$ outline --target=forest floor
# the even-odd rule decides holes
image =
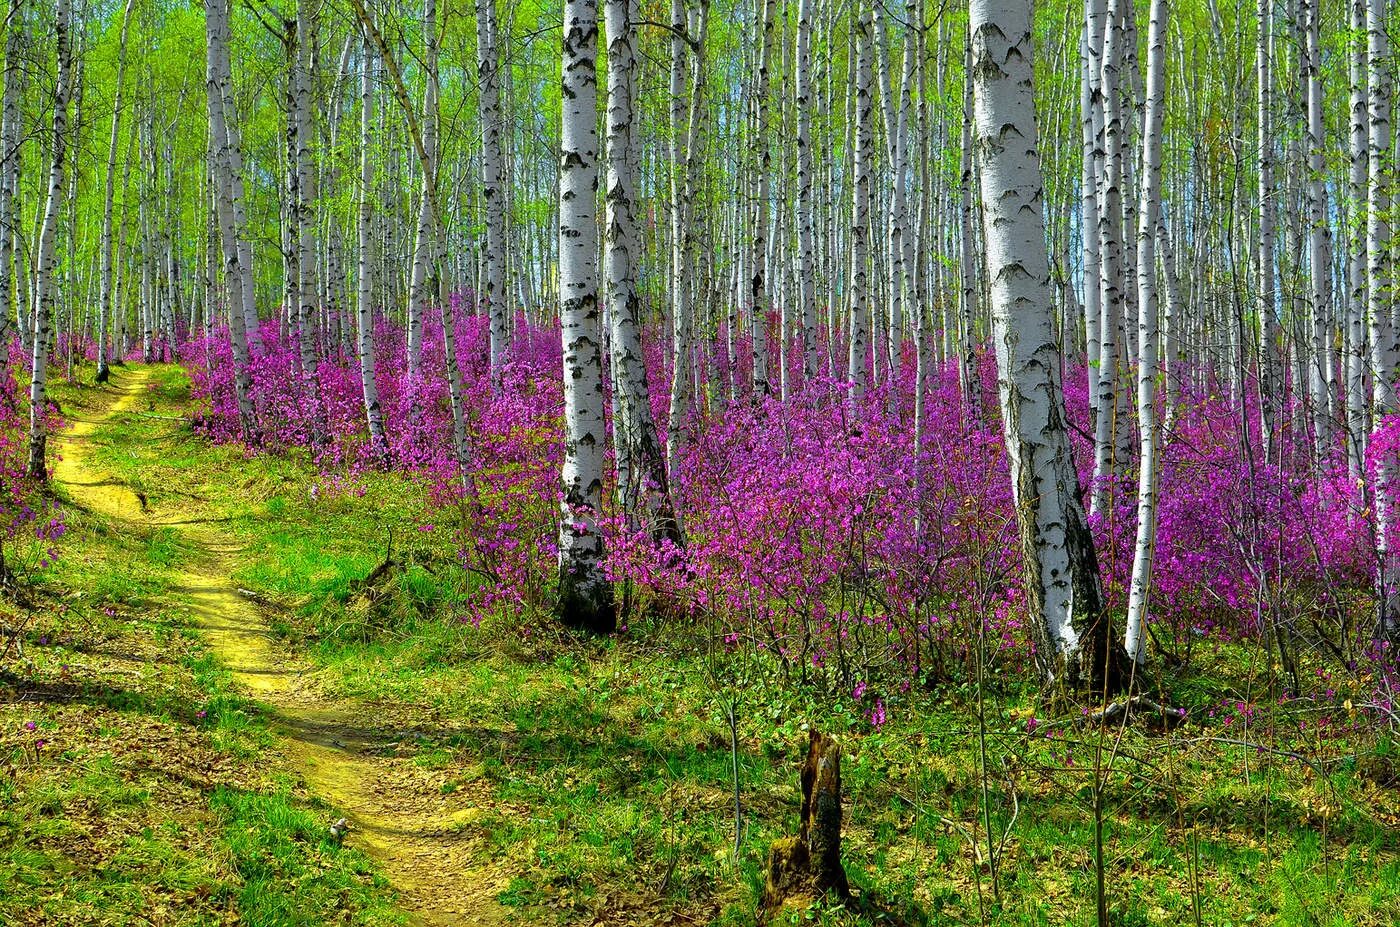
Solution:
[[[182,551],[173,573],[172,598],[182,603],[217,660],[230,671],[234,685],[258,703],[284,764],[302,775],[311,793],[346,815],[350,844],[368,852],[400,893],[405,906],[428,925],[499,922],[502,911],[494,896],[507,885],[498,872],[473,866],[469,836],[458,826],[481,809],[468,792],[443,793],[430,773],[398,754],[397,744],[412,737],[421,719],[404,717],[387,706],[328,696],[317,688],[306,664],[268,633],[266,618],[230,578],[231,560],[244,552],[240,542],[219,525],[198,493],[140,495],[129,483],[112,480],[88,447],[98,422],[76,422],[58,441],[55,480],[79,506],[110,519],[111,529],[128,534],[167,530],[166,542]],[[136,366],[114,378],[119,397],[107,408],[106,419],[132,412],[150,392],[152,369]]]
[[[395,924],[751,924],[769,841],[795,829],[798,764],[808,721],[843,735],[847,871],[868,905],[862,914],[827,907],[806,917],[824,924],[921,923],[1087,924],[1094,921],[1094,782],[1101,782],[1110,914],[1116,924],[1389,925],[1400,921],[1400,748],[1372,723],[1349,725],[1364,682],[1338,679],[1332,701],[1278,700],[1253,646],[1203,642],[1190,670],[1170,679],[1170,701],[1189,710],[1187,723],[1168,732],[1133,727],[1104,741],[1091,731],[1035,732],[1033,690],[1006,679],[982,701],[966,683],[906,694],[877,730],[853,701],[778,683],[759,665],[717,667],[711,655],[677,646],[653,625],[607,640],[569,640],[538,620],[479,627],[456,619],[463,583],[447,512],[430,513],[425,486],[395,473],[326,478],[303,456],[255,455],[209,444],[190,431],[188,382],[178,367],[118,368],[112,387],[63,386],[56,392],[72,428],[58,446],[57,485],[70,529],[55,563],[31,565],[24,602],[0,603],[0,625],[21,631],[0,672],[0,924],[384,925]],[[734,765],[745,821],[735,852]],[[341,815],[351,823],[343,846],[329,830]]]

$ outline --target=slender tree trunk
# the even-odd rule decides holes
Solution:
[[[847,377],[851,385],[852,398],[857,401],[864,397],[867,376],[870,305],[868,264],[869,252],[869,220],[874,150],[874,102],[872,94],[872,12],[866,4],[858,0],[852,12],[856,49],[854,81],[855,93],[855,111],[851,200],[849,290],[849,318],[850,330]]]
[[[961,284],[957,327],[958,365],[959,384],[968,426],[980,426],[983,421],[982,384],[977,361],[977,340],[975,328],[978,304],[978,295],[974,205],[974,187],[976,183],[973,154],[973,127],[974,109],[971,77],[966,77],[964,89],[961,152],[959,262]],[[971,48],[969,44],[965,57],[965,74],[971,75]]]
[[[313,212],[314,178],[312,147],[312,77],[311,68],[316,37],[311,0],[298,0],[295,29],[296,50],[293,73],[293,118],[295,126],[294,169],[297,181],[293,206],[297,277],[297,335],[302,373],[312,408],[313,444],[321,445],[327,439],[325,418],[321,395],[316,332],[319,309],[317,302],[315,219]]]
[[[71,77],[69,0],[55,0],[54,30],[57,54],[57,71],[54,95],[52,153],[47,203],[40,234],[36,271],[30,411],[28,475],[38,481],[47,481],[46,452],[47,430],[46,378],[54,299],[54,273],[59,215],[64,194],[65,161],[68,142],[67,120]]]
[[[251,273],[245,273],[235,203],[238,188],[233,176],[233,144],[228,127],[225,105],[227,94],[225,88],[229,76],[228,41],[228,0],[206,0],[207,60],[207,90],[211,146],[215,148],[214,167],[217,208],[226,282],[230,293],[229,316],[234,359],[234,383],[242,433],[245,441],[255,443],[258,437],[251,388],[249,338],[246,307],[253,301],[244,289],[252,286]],[[118,304],[119,318],[117,348],[119,357],[124,348],[124,313]]]
[[[1366,377],[1369,360],[1366,327],[1368,302],[1366,277],[1368,238],[1365,221],[1368,186],[1368,124],[1366,0],[1348,0],[1349,25],[1352,35],[1349,59],[1350,94],[1348,200],[1356,214],[1351,223],[1350,245],[1347,264],[1348,276],[1346,388],[1349,475],[1354,481],[1363,479],[1368,432],[1367,421],[1368,404]]]
[[[1159,254],[1166,299],[1165,306],[1161,358],[1165,391],[1165,406],[1163,432],[1168,441],[1174,424],[1176,411],[1181,404],[1183,376],[1189,373],[1182,350],[1183,341],[1181,333],[1186,323],[1185,308],[1181,298],[1175,258],[1165,222],[1159,222],[1158,232]]]
[[[1138,342],[1137,408],[1140,433],[1140,456],[1136,538],[1126,622],[1125,648],[1130,657],[1141,664],[1146,658],[1144,627],[1147,613],[1156,540],[1158,428],[1156,412],[1156,385],[1159,373],[1158,352],[1158,301],[1155,246],[1161,214],[1162,133],[1165,98],[1165,44],[1167,24],[1167,0],[1152,0],[1147,49],[1146,105],[1143,126],[1141,174],[1137,236]]]
[[[1089,404],[1092,423],[1096,426],[1099,411],[1100,329],[1102,312],[1100,219],[1099,214],[1100,182],[1104,153],[1104,119],[1101,89],[1103,28],[1105,20],[1104,0],[1084,0],[1085,23],[1082,44],[1081,102],[1083,150],[1081,160],[1081,219],[1084,292],[1084,315]]]
[[[910,0],[905,5],[906,18],[901,76],[894,124],[886,126],[886,132],[893,134],[891,168],[894,174],[889,205],[887,256],[888,277],[887,282],[888,351],[892,377],[898,370],[901,362],[907,297],[911,291],[909,278],[913,263],[913,235],[909,225],[909,212],[907,190],[910,108],[913,89],[915,58],[917,51],[915,21],[918,5]]]
[[[1311,282],[1312,338],[1312,363],[1310,367],[1310,386],[1316,457],[1320,465],[1329,454],[1332,447],[1330,351],[1332,304],[1331,250],[1326,187],[1324,100],[1321,75],[1320,20],[1320,0],[1302,0],[1305,38],[1305,72],[1307,111],[1309,261]]]
[[[113,288],[113,220],[115,177],[122,112],[127,42],[131,12],[135,0],[127,0],[123,10],[119,39],[112,122],[106,169],[104,206],[101,235],[101,280],[98,311],[99,318],[96,349],[97,382],[105,381],[109,377],[107,342],[109,313],[115,309],[112,305]]]
[[[1258,385],[1261,443],[1266,461],[1274,460],[1275,454],[1276,396],[1280,391],[1277,351],[1278,335],[1274,259],[1275,250],[1273,157],[1271,44],[1273,29],[1273,0],[1258,0],[1257,82],[1257,108],[1258,130],[1257,138],[1259,219],[1256,260],[1258,277],[1258,296],[1257,313],[1259,322]]]
[[[810,384],[817,374],[817,295],[814,264],[815,233],[814,170],[812,147],[811,64],[812,0],[799,0],[797,15],[794,88],[797,123],[797,226],[798,238],[802,341],[804,382]]]
[[[374,240],[375,146],[375,84],[374,49],[370,38],[366,34],[362,47],[361,96],[362,105],[361,122],[360,185],[358,204],[359,268],[357,315],[359,371],[372,454],[382,457],[388,452],[382,412],[377,391],[373,312],[374,284],[373,262]]]
[[[619,499],[623,512],[630,515],[644,503],[653,536],[679,541],[669,495],[665,459],[652,414],[648,379],[643,354],[635,260],[642,252],[633,211],[636,186],[634,155],[635,24],[637,0],[607,0],[605,10],[608,73],[606,214],[605,257],[606,295],[611,324],[611,361],[616,385],[614,423]]]
[[[708,28],[709,0],[699,0],[692,40],[693,44],[691,92],[685,142],[677,150],[683,152],[675,173],[682,178],[678,194],[675,198],[673,241],[672,318],[673,322],[672,379],[668,412],[667,472],[673,486],[677,477],[691,390],[690,384],[695,372],[692,366],[692,333],[694,326],[694,301],[691,287],[700,292],[691,272],[698,262],[699,239],[693,221],[693,209],[700,185],[706,109],[704,94],[706,33]]]
[[[1103,514],[1111,503],[1113,483],[1122,473],[1117,452],[1120,436],[1127,424],[1123,396],[1122,347],[1118,341],[1124,325],[1124,270],[1122,236],[1122,213],[1125,137],[1120,79],[1123,50],[1122,8],[1119,0],[1107,0],[1100,85],[1103,102],[1105,151],[1102,189],[1099,206],[1099,240],[1102,251],[1100,306],[1101,311],[1095,431],[1095,466],[1090,509],[1092,514]]]
[[[1368,218],[1367,222],[1368,306],[1372,360],[1373,420],[1377,426],[1396,412],[1395,371],[1397,358],[1390,303],[1391,273],[1390,185],[1392,181],[1391,88],[1386,0],[1367,0],[1366,17],[1368,76]],[[1379,565],[1379,609],[1376,638],[1393,641],[1400,637],[1400,539],[1397,535],[1395,504],[1397,465],[1395,451],[1388,451],[1377,460],[1374,493],[1377,528],[1377,558]]]
[[[23,321],[22,299],[15,299],[15,245],[19,213],[19,180],[23,70],[20,59],[26,38],[24,0],[10,0],[6,42],[3,102],[0,106],[0,169],[0,355],[7,358],[12,336],[11,325],[15,325],[20,335],[22,348],[27,345],[27,326]]]
[[[483,140],[481,156],[482,170],[482,188],[486,217],[484,294],[487,314],[489,318],[490,369],[494,383],[498,386],[510,345],[510,328],[505,277],[507,244],[506,239],[504,178],[503,123],[499,103],[500,63],[496,39],[495,0],[476,0],[479,91],[478,101]]]
[[[756,399],[770,392],[767,346],[767,323],[771,300],[771,287],[766,260],[770,212],[769,205],[771,174],[769,75],[772,64],[774,44],[774,25],[777,9],[776,0],[760,0],[761,20],[759,24],[760,36],[756,78],[753,90],[754,111],[752,143],[757,149],[755,186],[756,192],[750,236],[748,298],[750,304],[751,330],[752,381]]]
[[[422,171],[419,211],[415,234],[414,254],[410,277],[407,327],[408,385],[413,392],[415,409],[422,376],[421,368],[424,307],[432,292],[432,267],[436,254],[432,181],[437,169],[437,121],[438,105],[436,80],[425,80],[421,138],[431,169]],[[424,0],[422,20],[425,70],[436,71],[438,55],[438,36],[436,0]]]

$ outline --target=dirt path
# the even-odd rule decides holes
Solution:
[[[55,441],[55,477],[79,503],[114,519],[177,530],[193,553],[180,571],[181,593],[211,646],[246,692],[266,706],[288,764],[302,775],[311,791],[344,813],[352,826],[348,840],[374,857],[419,924],[427,925],[506,924],[506,911],[494,900],[509,875],[481,868],[474,858],[480,839],[469,826],[476,813],[466,793],[443,794],[437,782],[408,759],[396,755],[401,734],[378,708],[319,694],[305,666],[268,635],[262,614],[232,585],[229,565],[240,551],[235,540],[223,534],[196,502],[181,502],[179,508],[148,507],[128,486],[107,476],[90,458],[92,435],[105,421],[134,408],[152,378],[148,368],[134,367],[114,372],[115,401],[101,415],[77,421]]]

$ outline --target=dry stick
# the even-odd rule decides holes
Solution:
[[[734,852],[736,860],[740,854],[743,828],[740,783],[739,776],[737,730],[737,696],[731,696],[726,705],[731,737],[731,756],[733,783],[735,823],[735,833]]]

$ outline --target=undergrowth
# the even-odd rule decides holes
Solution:
[[[1164,674],[1158,696],[1185,713],[1180,726],[1103,731],[1044,716],[1028,680],[993,678],[981,691],[967,679],[887,694],[898,710],[872,724],[869,698],[860,690],[835,694],[779,677],[779,667],[712,643],[705,630],[640,617],[615,640],[576,640],[563,635],[544,616],[503,612],[477,626],[457,612],[470,580],[455,564],[453,532],[429,519],[426,489],[403,476],[367,470],[331,480],[300,456],[250,455],[229,446],[210,447],[181,427],[167,428],[156,451],[149,423],[129,419],[112,431],[107,463],[155,497],[185,496],[246,544],[235,578],[263,603],[281,636],[312,659],[330,691],[438,720],[414,741],[419,762],[441,771],[443,790],[472,789],[487,796],[469,824],[489,837],[483,852],[512,865],[513,877],[497,896],[526,922],[630,923],[672,912],[703,923],[752,924],[769,841],[794,831],[798,812],[796,777],[806,728],[811,724],[844,736],[847,868],[861,893],[906,922],[1041,924],[1092,923],[1095,912],[1095,807],[1101,808],[1110,917],[1119,924],[1390,924],[1400,917],[1400,867],[1388,830],[1397,823],[1395,746],[1352,709],[1340,680],[1333,701],[1287,698],[1270,656],[1248,642],[1202,641],[1189,667]],[[174,416],[186,411],[183,374],[169,367],[158,372],[157,412]],[[880,916],[832,909],[801,915],[825,923],[872,923]],[[740,809],[736,852],[735,763]]]

